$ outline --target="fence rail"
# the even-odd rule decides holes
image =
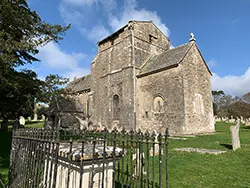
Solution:
[[[119,187],[123,188],[132,187],[168,187],[168,131],[163,136],[161,133],[157,134],[142,133],[141,131],[120,131],[114,130],[110,132],[105,129],[104,131],[90,130],[79,131],[65,130],[58,131],[42,129],[18,129],[13,132],[12,146],[9,177],[9,187],[20,187],[27,188],[31,187],[48,188],[85,188],[100,187],[104,188]]]

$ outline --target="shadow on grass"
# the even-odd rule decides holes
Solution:
[[[244,126],[243,129],[249,129],[250,131],[250,126]]]
[[[4,184],[7,184],[8,176],[9,160],[10,156],[11,144],[12,131],[7,131],[3,132],[0,132],[0,177]],[[1,184],[0,186],[1,188]]]
[[[231,144],[219,144],[222,146],[226,147],[228,149],[233,149]]]

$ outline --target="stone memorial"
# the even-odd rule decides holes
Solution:
[[[34,115],[33,121],[37,121],[37,117],[38,117],[36,113]]]
[[[42,113],[41,120],[39,121],[45,121],[45,117]]]
[[[22,115],[21,117],[20,115],[19,120],[20,125],[23,125],[24,127],[25,123],[25,119]]]
[[[140,172],[139,168],[140,169],[142,169],[142,173],[145,174],[144,169],[145,164],[144,163],[144,159],[145,157],[143,151],[141,154],[139,150],[140,149],[137,149],[135,154],[133,154],[133,161],[135,161],[134,166],[134,171],[135,169],[134,174],[134,176],[138,176]]]
[[[240,144],[239,132],[240,124],[240,120],[237,120],[237,122],[235,126],[231,126],[230,129],[230,131],[232,139],[232,146],[233,150],[235,150],[241,147]]]

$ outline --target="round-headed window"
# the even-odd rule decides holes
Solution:
[[[154,111],[157,112],[163,112],[163,108],[164,102],[163,98],[160,96],[156,96],[154,99]]]

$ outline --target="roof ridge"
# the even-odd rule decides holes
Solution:
[[[190,46],[194,45],[193,44],[194,43],[189,42],[182,44],[174,48],[168,50],[164,52],[161,53],[169,52],[168,51],[176,49],[184,46],[187,45],[191,44]]]

